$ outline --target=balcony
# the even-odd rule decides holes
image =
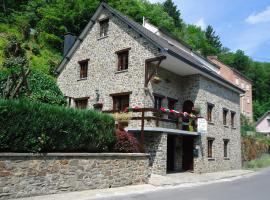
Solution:
[[[182,133],[196,133],[197,129],[197,115],[193,114],[183,113],[177,111],[164,108],[159,109],[151,108],[138,108],[126,108],[124,112],[114,111],[115,110],[105,111],[102,112],[107,113],[113,114],[118,124],[124,124],[129,131],[134,131],[139,130],[143,131],[160,130],[160,131],[166,129],[167,131],[178,132],[181,130]]]

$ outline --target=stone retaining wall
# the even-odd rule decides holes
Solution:
[[[0,153],[0,199],[5,199],[39,195],[58,193],[66,191],[74,191],[105,188],[116,187],[137,184],[147,183],[148,179],[149,155],[137,153],[136,154],[120,153],[51,153],[44,155],[40,154],[20,153]]]

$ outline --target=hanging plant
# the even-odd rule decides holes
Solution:
[[[157,75],[155,75],[154,77],[153,75],[152,81],[153,83],[158,84],[163,80]]]
[[[153,83],[158,84],[162,81],[161,77],[159,76],[157,71],[157,67],[156,66],[155,73],[155,74],[152,78]]]

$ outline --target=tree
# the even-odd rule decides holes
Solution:
[[[173,18],[174,22],[174,23],[176,27],[181,29],[183,26],[183,21],[180,16],[181,16],[180,12],[177,8],[177,7],[172,0],[167,0],[163,3],[164,11],[168,13],[169,16]]]
[[[221,44],[220,39],[218,35],[217,36],[212,26],[208,25],[206,29],[205,34],[206,40],[208,44],[208,50],[206,50],[205,54],[208,55],[216,55],[222,51],[222,42]]]

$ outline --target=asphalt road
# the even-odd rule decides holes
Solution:
[[[243,178],[230,181],[220,182],[208,184],[206,185],[196,186],[189,188],[183,188],[179,187],[171,189],[167,189],[141,194],[134,194],[126,196],[122,196],[105,198],[103,199],[110,200],[270,200],[270,168],[263,170],[259,173],[255,175],[248,177]]]

